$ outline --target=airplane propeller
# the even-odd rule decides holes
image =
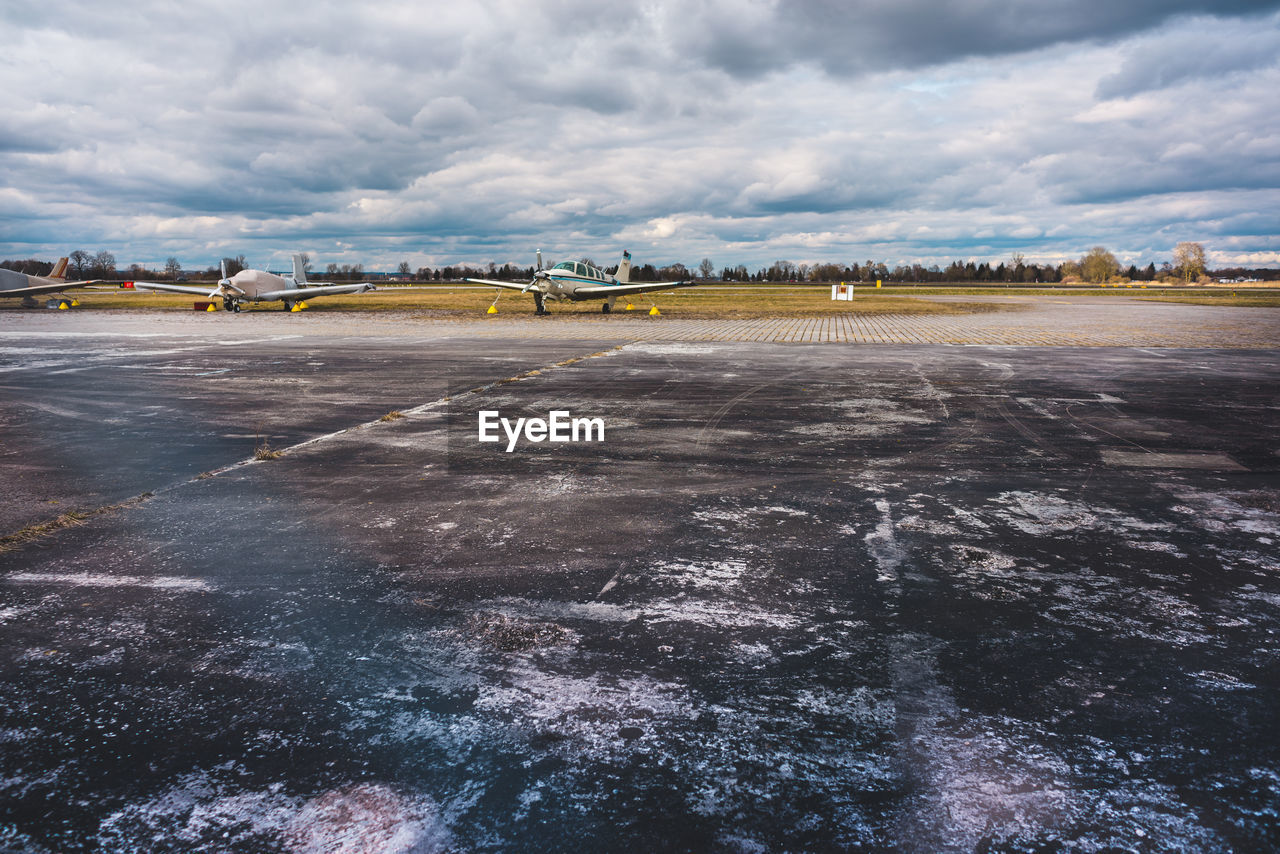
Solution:
[[[218,283],[216,288],[209,293],[208,298],[212,298],[225,288],[226,286],[230,285],[230,281],[227,275],[225,259],[221,260],[221,278]]]
[[[528,285],[523,288],[521,292],[523,294],[534,288],[538,284],[539,280],[546,280],[549,276],[543,268],[543,258],[540,248],[536,253],[536,267],[532,278]]]

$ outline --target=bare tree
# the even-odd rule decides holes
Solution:
[[[105,278],[114,273],[116,261],[115,256],[107,250],[101,250],[92,259],[91,266],[94,272],[98,275]]]
[[[225,263],[227,277],[233,276],[247,268],[246,256],[242,254],[233,258],[229,257],[222,259]]]
[[[408,261],[401,261],[398,267],[398,274],[403,277],[407,277],[411,275],[411,268]]]
[[[1206,261],[1204,248],[1201,244],[1193,242],[1180,242],[1176,247],[1174,253],[1174,265],[1180,272],[1184,282],[1190,283],[1193,279],[1197,279],[1204,270]]]
[[[1014,282],[1021,282],[1025,281],[1025,256],[1019,252],[1014,252],[1011,257],[1011,262],[1008,268]]]
[[[713,262],[708,258],[704,257],[701,261],[698,268],[699,278],[706,280],[713,277],[715,270]]]
[[[68,255],[69,261],[69,273],[73,279],[83,279],[91,267],[94,258],[88,253],[82,250],[77,249]]]
[[[302,267],[304,274],[308,274],[312,272],[312,262],[308,253],[299,253]]]
[[[176,280],[182,271],[181,265],[176,257],[171,256],[166,260],[164,268],[165,272],[172,280]]]
[[[1119,271],[1119,263],[1113,254],[1101,246],[1095,246],[1079,261],[1083,277],[1087,281],[1097,283],[1103,283]]]

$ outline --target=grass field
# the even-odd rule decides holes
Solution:
[[[778,316],[818,316],[840,313],[879,314],[952,315],[1007,310],[1009,306],[959,302],[937,303],[901,295],[860,294],[853,302],[833,302],[827,289],[762,288],[750,290],[691,290],[657,293],[652,297],[662,313],[680,317],[727,318]],[[467,319],[485,315],[494,294],[493,288],[465,289],[442,286],[418,290],[387,288],[364,294],[327,296],[308,301],[308,311],[403,311],[433,317]],[[179,295],[121,291],[89,291],[80,296],[80,310],[191,310],[197,298]],[[499,317],[532,315],[534,307],[532,296],[504,292],[498,303]],[[555,315],[580,316],[601,314],[602,301],[550,303],[550,309]],[[617,301],[615,313],[645,315],[651,303],[642,296],[633,300],[634,312],[626,312],[624,300]],[[281,303],[264,303],[257,306],[245,305],[243,311],[282,311]]]
[[[1016,310],[1022,306],[988,301],[935,302],[919,298],[926,296],[973,297],[1010,296],[1111,296],[1204,305],[1280,307],[1280,289],[1216,287],[1196,288],[1150,286],[1056,289],[1029,287],[971,287],[961,286],[860,288],[852,302],[832,302],[828,285],[763,284],[759,285],[711,284],[706,286],[655,293],[651,298],[665,315],[700,318],[743,318],[773,316],[820,316],[844,313],[868,314],[957,315],[985,312]],[[484,314],[494,296],[494,288],[445,284],[414,287],[387,285],[367,294],[320,297],[309,302],[309,311],[402,311],[431,317],[465,319]],[[77,292],[83,310],[191,310],[197,297],[123,290],[89,290]],[[499,317],[521,316],[533,313],[532,297],[505,291],[498,303]],[[550,303],[552,313],[576,317],[600,314],[601,301]],[[633,299],[634,314],[645,314],[651,305],[647,297]],[[243,310],[281,311],[280,303],[263,303]],[[617,301],[614,312],[625,313],[625,300]]]
[[[1182,296],[1166,296],[1143,298],[1150,301],[1199,305],[1252,307],[1280,307],[1280,293],[1258,294],[1242,293],[1241,294]]]

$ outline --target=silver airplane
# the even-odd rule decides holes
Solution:
[[[537,266],[532,280],[527,284],[480,279],[466,279],[465,281],[533,294],[538,315],[547,315],[546,302],[552,300],[586,301],[599,299],[603,301],[602,313],[611,313],[617,297],[637,295],[651,291],[693,286],[696,282],[689,280],[655,283],[629,283],[631,260],[629,252],[624,251],[616,275],[611,276],[585,263],[570,261],[563,262],[548,270],[543,268],[542,252],[538,250],[536,254]],[[497,297],[488,312],[496,313]],[[649,314],[658,314],[656,305]]]
[[[375,286],[369,282],[341,285],[312,285],[307,282],[301,255],[293,255],[293,275],[283,277],[263,270],[245,269],[228,278],[224,259],[221,267],[222,277],[213,289],[164,283],[135,281],[124,285],[140,289],[199,295],[211,299],[220,296],[225,310],[239,313],[242,303],[281,301],[285,311],[298,311],[305,307],[304,299],[326,295],[356,293],[375,290]]]
[[[69,258],[63,257],[58,260],[49,276],[45,277],[29,275],[0,268],[0,297],[22,298],[24,306],[33,307],[39,304],[32,297],[43,294],[58,294],[57,308],[66,309],[79,303],[73,298],[60,293],[66,289],[96,283],[103,280],[64,281]]]

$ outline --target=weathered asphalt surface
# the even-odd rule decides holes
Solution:
[[[42,338],[9,324],[0,361],[2,535],[63,512],[143,499],[0,554],[0,851],[494,850],[1273,850],[1280,847],[1280,454],[1280,358],[1275,350],[800,345],[446,338],[427,324],[414,336],[275,335],[289,316],[245,329],[238,344],[206,334]],[[513,455],[475,441],[480,408],[519,418],[559,409],[606,419],[604,444],[524,445]],[[263,437],[285,456],[238,467]]]

